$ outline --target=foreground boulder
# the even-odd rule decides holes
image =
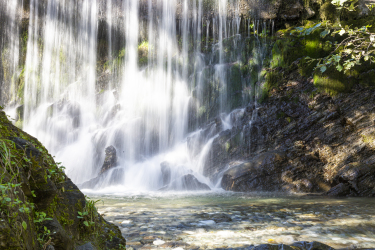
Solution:
[[[40,142],[36,139],[12,125],[8,120],[4,112],[0,111],[0,173],[1,177],[0,182],[1,191],[0,202],[0,249],[65,249],[69,250],[78,249],[87,249],[80,246],[92,245],[91,249],[123,249],[126,243],[118,227],[104,220],[94,206],[95,202],[86,199],[77,187],[64,173]]]
[[[211,190],[209,186],[203,183],[199,182],[195,176],[191,174],[187,174],[173,181],[168,185],[160,189],[160,191],[188,191],[207,190]]]

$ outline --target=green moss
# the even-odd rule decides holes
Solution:
[[[354,72],[349,72],[346,74],[344,74],[338,71],[334,68],[332,67],[328,67],[327,71],[323,73],[317,70],[314,74],[314,84],[318,89],[323,90],[329,94],[332,95],[337,95],[338,93],[342,93],[349,92],[354,84],[356,80],[353,76]]]
[[[361,136],[364,143],[369,144],[375,144],[375,133],[373,133],[366,135],[362,134]]]
[[[150,49],[148,41],[142,41],[142,43],[138,45],[138,64],[139,66],[143,66],[147,65],[148,61],[149,47]]]

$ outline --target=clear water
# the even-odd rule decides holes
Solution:
[[[130,247],[140,248],[146,237],[166,242],[162,247],[155,245],[153,241],[148,243],[154,248],[163,249],[168,249],[168,242],[178,241],[184,249],[183,244],[210,249],[222,247],[237,247],[267,243],[278,244],[291,244],[297,241],[319,241],[336,249],[375,248],[375,200],[367,198],[347,198],[343,199],[305,196],[288,196],[278,193],[237,193],[217,191],[213,192],[183,193],[167,193],[155,192],[122,194],[114,190],[109,194],[86,192],[93,199],[101,199],[97,204],[99,212],[108,220],[119,226]],[[226,214],[232,221],[215,223],[215,214]]]

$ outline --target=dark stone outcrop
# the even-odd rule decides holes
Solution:
[[[373,106],[375,99],[374,91],[369,87],[367,83],[355,85],[351,93],[342,93],[334,97],[318,91],[312,79],[301,76],[297,69],[288,71],[288,75],[280,79],[278,90],[271,91],[270,96],[266,101],[256,106],[250,105],[235,124],[232,129],[221,132],[213,142],[205,163],[204,174],[212,180],[217,180],[222,177],[223,189],[237,191],[264,190],[283,190],[287,192],[318,193],[333,196],[375,196],[375,174],[373,166],[375,165],[375,129],[374,124],[375,110]],[[280,152],[285,156],[283,160],[269,168],[267,163],[262,162],[262,158],[275,152]]]
[[[281,168],[282,164],[285,160],[285,154],[281,152],[267,152],[259,155],[250,161],[231,168],[224,173],[221,183],[222,187],[226,190],[231,191],[255,191],[259,190],[266,191],[277,191],[282,189],[282,185],[281,176],[283,169]]]
[[[203,183],[199,182],[195,176],[191,174],[187,174],[173,181],[167,186],[164,187],[159,190],[162,191],[190,191],[207,190],[211,190],[209,186]]]
[[[105,159],[101,169],[100,174],[102,174],[106,171],[114,167],[116,167],[117,163],[117,158],[116,149],[112,146],[110,146],[105,149]]]
[[[120,184],[123,179],[124,174],[124,170],[120,168],[116,169],[114,169],[117,165],[117,158],[116,149],[112,146],[110,146],[105,149],[105,159],[98,176],[78,185],[81,189],[87,189],[100,188],[104,183],[105,185],[106,180],[113,185]],[[111,175],[110,170],[113,169],[113,171]]]

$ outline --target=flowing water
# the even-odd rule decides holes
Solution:
[[[218,133],[231,127],[231,121],[223,128],[211,128],[212,132],[202,138],[200,127],[217,116],[224,121],[229,111],[256,99],[255,83],[261,76],[262,63],[268,50],[267,35],[271,34],[271,21],[250,20],[243,22],[239,14],[239,1],[232,1],[231,13],[227,0],[218,1],[214,12],[208,16],[203,11],[204,1],[170,0],[147,1],[129,0],[112,0],[108,1],[94,0],[30,0],[30,2],[16,1],[4,5],[9,13],[6,46],[15,59],[19,57],[17,50],[24,49],[24,62],[19,65],[13,60],[10,72],[19,83],[17,95],[11,84],[7,112],[15,118],[25,131],[38,138],[66,168],[66,173],[76,183],[82,183],[98,176],[105,157],[104,148],[113,145],[117,151],[118,165],[116,169],[110,170],[95,188],[101,188],[119,183],[132,190],[157,190],[163,186],[160,164],[167,161],[172,167],[172,179],[191,172],[201,181],[212,187],[217,185],[202,175],[205,162],[213,140]],[[257,64],[258,75],[253,79],[242,79],[240,71],[242,63],[250,58]],[[18,48],[20,21],[17,12],[23,7],[24,16],[28,16],[28,27],[22,32],[27,34],[24,48]],[[188,147],[189,137],[199,138],[195,148]],[[250,51],[242,51],[249,44],[255,44]],[[23,75],[16,75],[21,69]]]
[[[234,193],[226,192],[170,193],[150,192],[146,194],[139,193],[124,193],[115,189],[102,191],[108,195],[87,192],[94,200],[101,199],[97,204],[99,212],[108,220],[119,226],[124,236],[127,240],[127,245],[136,249],[214,249],[218,248],[243,249],[248,246],[268,243],[277,244],[292,244],[299,241],[316,241],[321,242],[337,249],[375,249],[375,200],[366,198],[360,198],[332,199],[319,197],[299,196],[288,196],[278,193]]]

